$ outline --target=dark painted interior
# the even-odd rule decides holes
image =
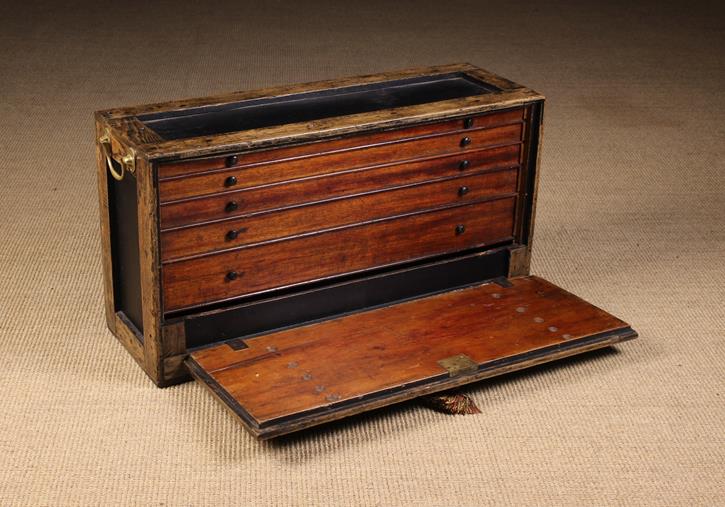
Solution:
[[[248,337],[252,335],[375,307],[465,286],[508,275],[508,247],[486,253],[454,257],[409,268],[351,280],[333,285],[325,285],[304,291],[299,291],[276,297],[245,303],[223,311],[188,315],[185,320],[187,347],[192,348],[239,337]]]
[[[254,99],[214,106],[207,106],[175,111],[142,115],[137,118],[164,139],[171,140],[228,133],[292,123],[312,121],[335,116],[342,116],[391,108],[403,107],[490,93],[498,90],[461,72],[430,76],[419,77],[295,94],[279,97]]]
[[[108,178],[108,190],[112,256],[115,310],[123,312],[131,323],[143,334],[140,271],[137,190],[135,177],[127,172],[122,180],[118,181],[112,178]],[[120,167],[116,167],[116,171],[120,171]]]

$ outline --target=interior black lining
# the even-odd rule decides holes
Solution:
[[[486,252],[450,258],[408,268],[341,282],[332,285],[328,284],[241,304],[221,312],[200,313],[188,316],[185,320],[186,345],[190,349],[238,337],[247,338],[275,330],[345,314],[465,286],[507,275],[509,249],[504,247]]]
[[[140,115],[138,119],[164,139],[171,140],[227,133],[292,123],[311,121],[326,118],[422,104],[496,92],[497,88],[474,79],[462,72],[418,77],[294,94],[285,96],[253,99],[231,103]]]

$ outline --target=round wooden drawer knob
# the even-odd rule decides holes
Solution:
[[[231,212],[236,211],[239,207],[238,203],[235,201],[231,201],[226,204],[225,209],[226,212]]]
[[[460,146],[463,147],[465,147],[471,144],[471,140],[469,136],[468,138],[467,136],[463,138],[462,138],[460,142]]]
[[[466,118],[464,121],[464,128],[467,129],[471,128],[473,125],[473,118]]]
[[[227,273],[226,278],[227,280],[232,281],[237,279],[239,275],[236,271],[231,271]]]
[[[468,160],[464,160],[459,163],[459,168],[460,170],[464,170],[468,168],[470,166],[470,162]]]
[[[464,196],[469,193],[470,190],[469,187],[465,186],[461,186],[458,191],[459,196]]]
[[[460,224],[456,226],[455,231],[456,235],[460,235],[464,233],[466,229],[465,225],[461,224]]]
[[[233,156],[228,156],[225,161],[225,163],[226,167],[230,167],[234,165],[238,162],[238,156],[236,155],[231,155]]]
[[[236,240],[239,234],[237,230],[231,230],[227,232],[226,236],[227,240]]]
[[[235,176],[230,176],[226,178],[224,184],[226,187],[230,187],[236,185],[238,180],[237,179]]]

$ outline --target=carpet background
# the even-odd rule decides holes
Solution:
[[[725,191],[725,61],[725,22],[715,3],[491,3],[452,0],[445,2],[230,2],[226,5],[201,2],[3,2],[0,6],[0,304],[0,505],[725,505]],[[92,119],[95,109],[466,60],[532,87],[548,97],[533,271],[630,322],[642,338],[608,351],[478,384],[468,390],[484,411],[480,416],[446,417],[410,403],[267,444],[256,443],[201,387],[193,383],[157,390],[104,327]]]

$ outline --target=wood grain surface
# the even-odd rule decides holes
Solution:
[[[163,384],[164,380],[162,356],[164,347],[161,331],[162,319],[159,237],[158,226],[158,201],[152,166],[146,159],[137,159],[136,164],[139,240],[138,238],[144,342],[144,350],[146,361],[146,372],[159,384]]]
[[[116,316],[113,271],[111,228],[108,181],[109,177],[106,158],[100,143],[96,142],[95,147],[97,188],[99,204],[100,233],[101,247],[101,260],[103,280],[104,307],[106,324],[110,331],[115,334]],[[97,141],[104,133],[104,125],[97,120],[95,127]]]
[[[455,134],[376,147],[354,152],[344,152],[247,169],[238,177],[248,181],[253,180],[260,184],[287,180],[369,166],[442,154],[454,154],[464,157],[473,149],[505,145],[520,142],[522,128],[519,124],[487,130],[469,131],[465,135]],[[287,202],[292,199],[299,203],[309,202],[306,196],[294,194],[278,189],[277,201],[264,190],[251,195],[248,190],[233,191],[215,195],[162,204],[159,211],[162,229],[171,227],[223,218],[278,207],[278,200],[283,199]],[[461,139],[470,139],[471,143],[461,147]],[[235,204],[234,209],[230,210],[230,202]]]
[[[162,261],[166,262],[176,258],[202,254],[299,234],[425,210],[456,203],[475,201],[483,198],[505,195],[511,196],[515,195],[518,176],[518,167],[479,172],[461,172],[456,165],[454,176],[423,183],[398,187],[391,190],[377,190],[361,195],[330,200],[306,206],[297,206],[271,212],[254,214],[237,219],[220,221],[200,226],[190,226],[161,232],[161,247]],[[316,190],[304,191],[312,186],[307,180],[297,185],[293,184],[277,187],[280,203],[286,198],[292,200],[301,194],[314,201]],[[338,187],[345,186],[348,193],[368,190],[375,180],[365,179],[363,184],[358,185],[353,181],[348,185],[344,178],[340,178]],[[335,185],[318,181],[311,181],[325,192]]]
[[[492,111],[518,107],[545,99],[539,93],[469,64],[448,65],[413,69],[362,76],[233,93],[211,97],[179,100],[161,103],[99,111],[97,115],[103,118],[117,136],[148,159],[155,161],[171,161],[236,152],[243,152],[335,138],[341,136],[392,129],[482,114]],[[395,108],[382,108],[376,111],[338,116],[317,120],[179,140],[153,141],[153,136],[140,136],[137,131],[128,128],[127,118],[150,113],[177,111],[208,105],[221,105],[254,98],[271,97],[392,80],[415,76],[433,76],[459,71],[498,90],[485,94]]]
[[[377,82],[421,76],[443,74],[454,72],[475,72],[482,81],[493,84],[503,89],[510,89],[521,88],[521,86],[469,63],[453,63],[449,64],[396,70],[358,76],[348,76],[339,78],[303,83],[298,83],[251,90],[245,90],[203,97],[195,97],[105,110],[98,113],[110,119],[120,118],[164,111],[176,111],[213,104],[222,104],[261,98],[274,97],[320,90],[324,90]]]
[[[557,350],[592,336],[619,330],[633,336],[626,323],[552,284],[537,277],[512,278],[509,288],[490,283],[256,337],[244,341],[245,348],[236,350],[225,343],[191,353],[191,360],[243,421],[256,431],[286,421],[294,426],[294,420],[318,411],[323,416],[352,403],[362,412],[365,398],[378,399],[401,389],[412,392],[423,383],[449,377],[449,373],[438,361],[464,354],[476,367],[462,374],[473,380],[480,371],[495,363],[508,366],[514,358],[531,361],[538,350],[556,356]],[[317,423],[313,417],[307,419],[307,426]]]
[[[200,311],[220,310],[263,294],[271,296],[316,284],[333,283],[351,275],[374,274],[381,270],[412,266],[416,262],[520,243],[531,189],[527,185],[529,168],[531,109],[544,99],[535,92],[466,63],[388,73],[106,111],[96,112],[97,136],[109,132],[113,153],[134,153],[137,167],[140,277],[143,336],[138,336],[143,368],[159,386],[184,379],[183,358],[187,351],[182,333],[166,332],[168,325]],[[482,82],[483,94],[391,107],[303,121],[303,113],[278,126],[261,124],[234,133],[235,124],[224,124],[218,134],[175,139],[166,126],[149,127],[142,114],[183,110],[207,104],[226,112],[235,107],[229,103],[255,97],[279,97],[302,92],[393,80],[413,76],[435,76],[452,72],[467,74],[466,79]],[[120,323],[114,310],[113,281],[106,276],[106,316],[111,330]],[[108,174],[99,174],[99,194],[103,228],[104,198],[101,186]],[[185,124],[189,135],[205,128]],[[107,273],[116,262],[108,257],[103,268]]]
[[[230,160],[228,156],[205,158],[180,162],[168,162],[159,165],[159,177],[161,181],[203,174],[229,172],[233,173],[237,169],[252,166],[260,163],[286,161],[298,158],[313,157],[328,153],[365,148],[380,144],[472,129],[489,128],[523,122],[524,108],[515,108],[510,110],[496,111],[485,114],[453,120],[417,125],[385,131],[359,134],[326,141],[320,141],[273,149],[255,151],[237,154],[235,160]],[[162,195],[162,200],[173,199],[178,197]],[[471,121],[470,127],[466,123],[466,119]]]
[[[267,243],[194,259],[164,265],[162,271],[165,312],[180,309],[342,274],[347,274],[431,256],[511,240],[515,197],[501,199],[390,219],[297,238]],[[457,226],[465,226],[465,233],[456,233]],[[233,271],[238,277],[230,280],[227,275]]]

